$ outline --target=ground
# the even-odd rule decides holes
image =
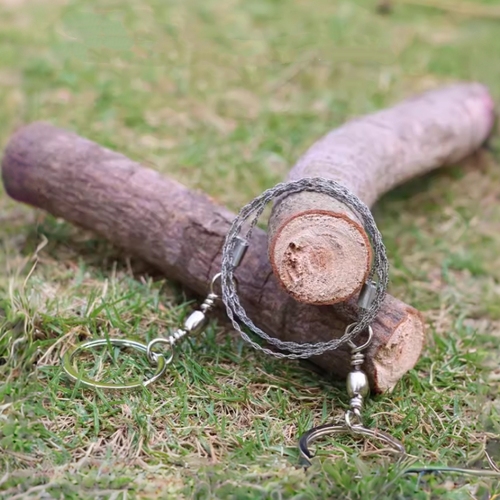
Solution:
[[[495,100],[500,100],[500,14],[497,0],[464,4],[433,0],[407,0],[377,7],[376,1],[288,0],[102,0],[0,0],[0,148],[19,125],[45,119],[121,152],[190,186],[205,191],[234,210],[283,178],[301,153],[326,131],[353,116],[371,112],[420,91],[458,80],[476,80],[488,85]],[[150,389],[113,394],[75,389],[61,372],[60,355],[81,338],[111,334],[142,337],[155,330],[175,326],[194,306],[193,295],[94,235],[10,199],[0,191],[0,498],[188,498],[277,499],[342,498],[494,498],[500,491],[498,480],[447,475],[419,477],[402,476],[403,468],[373,454],[373,447],[346,439],[327,445],[308,473],[297,467],[296,436],[305,429],[340,415],[348,402],[341,382],[325,378],[303,364],[270,359],[249,349],[221,322],[212,321],[204,337],[184,343],[166,377]],[[420,463],[486,467],[484,450],[500,462],[499,418],[500,254],[500,140],[495,133],[486,149],[468,160],[405,185],[378,202],[374,212],[388,249],[391,268],[391,293],[423,311],[428,326],[426,347],[416,367],[400,381],[393,393],[372,398],[367,409],[367,421],[403,440],[411,456]]]

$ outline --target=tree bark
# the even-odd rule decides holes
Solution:
[[[190,190],[180,184],[121,155],[75,134],[44,123],[34,123],[19,130],[9,141],[2,161],[2,177],[7,193],[16,200],[45,210],[58,217],[92,230],[133,254],[155,265],[170,279],[176,280],[200,294],[206,294],[211,278],[220,270],[222,245],[235,214],[216,204],[204,194]],[[319,307],[298,303],[282,290],[274,276],[266,254],[267,234],[256,228],[243,264],[237,270],[240,295],[243,305],[256,324],[273,336],[298,342],[318,342],[340,336],[356,316],[355,300],[332,307]],[[367,369],[374,392],[390,391],[401,377],[414,366],[420,355],[424,338],[424,323],[418,311],[388,295],[374,325],[374,339],[367,353]],[[350,369],[350,356],[347,347],[315,357],[311,360],[334,375],[344,377]]]
[[[449,165],[469,155],[488,138],[494,122],[494,103],[487,89],[479,84],[458,84],[425,93],[391,108],[347,123],[316,142],[299,160],[289,173],[288,181],[308,177],[321,177],[338,181],[370,207],[380,196],[401,183],[443,165]],[[269,257],[275,274],[284,289],[298,301],[311,304],[326,305],[344,301],[358,292],[366,280],[372,256],[369,240],[358,217],[347,206],[320,193],[303,192],[284,197],[275,204],[269,222]]]

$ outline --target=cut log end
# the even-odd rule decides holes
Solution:
[[[412,308],[405,317],[394,330],[387,342],[383,345],[378,346],[376,353],[372,360],[374,367],[373,373],[375,379],[372,385],[376,388],[376,392],[380,393],[391,392],[403,375],[415,366],[418,360],[424,345],[425,339],[425,325],[422,315]]]
[[[446,164],[455,164],[468,156],[481,146],[491,133],[495,116],[493,99],[485,86],[474,84],[458,84],[431,91],[379,112],[353,120],[330,132],[310,147],[292,169],[288,177],[289,182],[314,177],[319,177],[340,183],[369,207],[385,193],[404,182]],[[309,222],[309,227],[294,236],[289,229],[280,232],[282,225],[306,212],[317,209],[328,209],[360,222],[358,214],[352,212],[348,205],[338,202],[334,208],[332,198],[312,191],[304,191],[279,198],[275,203],[269,222],[269,241],[270,255],[276,275],[285,289],[297,300],[312,304],[332,304],[353,296],[359,289],[366,267],[366,250],[362,238],[354,230],[351,245],[344,236],[348,234],[344,229],[340,246],[327,250],[327,239],[318,240],[313,225],[320,226],[321,233],[325,223],[323,217]],[[356,240],[364,246],[358,253],[354,248]],[[337,251],[342,254],[337,260],[333,253]],[[328,276],[329,280],[327,292],[324,285]],[[330,261],[331,265],[322,265],[323,260]],[[281,239],[286,234],[283,242],[276,242],[277,238]],[[357,274],[356,265],[362,266]],[[333,246],[338,242],[332,238]],[[294,223],[297,230],[300,224]]]
[[[344,214],[321,210],[310,210],[290,219],[281,225],[270,249],[270,260],[275,274],[288,293],[301,302],[318,305],[329,305],[346,300],[358,292],[366,280],[370,267],[372,252],[367,236],[361,225]]]

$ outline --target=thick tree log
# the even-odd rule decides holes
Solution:
[[[222,247],[226,233],[234,215],[203,194],[189,190],[180,184],[138,164],[120,154],[104,148],[93,142],[45,123],[34,123],[19,130],[11,139],[6,149],[2,165],[2,178],[8,194],[17,200],[46,210],[52,214],[94,231],[121,247],[158,267],[168,278],[176,280],[200,294],[206,294],[212,276],[220,270]],[[264,231],[255,229],[248,252],[237,272],[242,303],[257,325],[271,334],[285,340],[316,342],[338,337],[355,317],[356,309],[355,301],[332,307],[319,307],[298,303],[285,293],[274,278],[267,256],[267,237]],[[424,324],[418,311],[388,295],[374,326],[374,339],[367,354],[367,368],[373,389],[377,392],[390,391],[401,376],[415,365],[423,346]],[[311,360],[330,372],[343,377],[349,370],[349,352],[345,349],[327,353]]]
[[[458,84],[438,90],[431,91],[386,110],[352,121],[331,132],[314,144],[299,160],[289,173],[288,180],[296,180],[306,177],[322,177],[338,181],[371,207],[382,194],[407,180],[443,165],[454,163],[469,155],[488,138],[494,122],[494,104],[486,88],[478,84]],[[320,193],[304,192],[282,198],[275,205],[269,221],[269,256],[275,274],[282,286],[297,300],[305,303],[325,305],[344,301],[358,292],[366,279],[372,256],[368,238],[357,216],[346,206]]]

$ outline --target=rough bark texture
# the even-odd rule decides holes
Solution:
[[[44,123],[34,123],[19,130],[11,139],[6,149],[2,165],[2,178],[7,191],[14,199],[46,210],[54,215],[94,231],[118,245],[158,267],[168,278],[176,280],[200,294],[206,294],[211,277],[220,269],[221,251],[226,233],[234,215],[203,194],[189,190],[178,183],[138,164],[122,155],[76,135]],[[237,272],[242,303],[258,326],[281,339],[307,342],[324,341],[342,334],[347,324],[355,318],[356,306],[354,301],[331,307],[319,307],[298,303],[285,293],[274,278],[267,256],[267,235],[256,228],[244,262]],[[418,311],[392,297],[388,296],[374,325],[374,339],[367,354],[367,369],[375,392],[389,391],[406,371],[414,366],[421,352],[424,336],[424,324]],[[311,360],[329,372],[342,377],[350,370],[348,350],[328,352]]]
[[[494,122],[494,104],[486,88],[479,84],[457,84],[452,86],[428,92],[391,108],[350,122],[334,130],[318,141],[302,156],[290,172],[288,180],[296,180],[306,177],[323,177],[340,182],[370,207],[380,196],[401,183],[443,165],[454,163],[469,155],[485,141],[490,133]],[[365,281],[371,260],[371,251],[366,234],[358,218],[344,205],[322,194],[305,192],[286,197],[276,203],[269,221],[269,256],[275,274],[282,285],[295,299],[305,303],[326,305],[343,301],[357,293]]]

